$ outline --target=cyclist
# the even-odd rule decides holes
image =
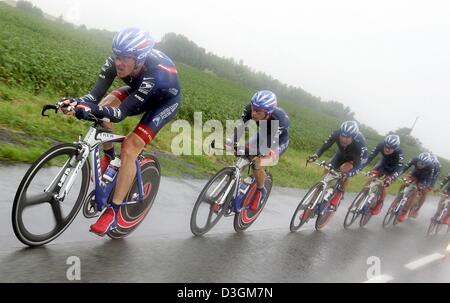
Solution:
[[[345,121],[338,130],[334,131],[324,143],[315,153],[315,154],[309,157],[308,161],[312,162],[315,161],[327,150],[335,143],[338,147],[338,151],[334,155],[330,161],[330,163],[334,169],[340,171],[343,179],[337,191],[331,199],[330,204],[330,208],[335,211],[340,202],[343,197],[343,194],[348,183],[348,178],[349,178],[355,175],[360,171],[367,160],[368,156],[368,151],[365,138],[360,131],[356,121]]]
[[[441,165],[437,157],[437,156],[432,153],[429,153],[433,160],[433,164],[434,172],[431,178],[431,181],[429,186],[428,191],[432,191],[435,185],[439,178],[440,174]],[[425,200],[425,196],[423,196],[418,200],[417,204],[416,211],[415,211],[411,213],[411,217],[416,218],[417,218],[419,210],[421,209]]]
[[[419,156],[409,161],[407,165],[404,167],[403,174],[410,168],[414,165],[414,170],[410,173],[406,179],[411,182],[415,182],[417,186],[417,190],[408,200],[405,204],[401,213],[399,217],[399,221],[402,222],[406,220],[406,216],[415,201],[417,194],[419,200],[416,202],[422,204],[425,200],[427,195],[432,189],[433,177],[435,173],[435,165],[433,157],[430,153],[421,153]],[[400,191],[404,189],[405,185],[401,185]],[[414,217],[417,217],[417,213],[411,215]]]
[[[376,204],[371,211],[373,216],[380,213],[383,205],[383,202],[387,194],[387,189],[395,180],[402,173],[403,167],[404,154],[400,146],[400,136],[392,134],[385,137],[375,148],[370,155],[364,167],[369,164],[381,153],[382,157],[381,161],[372,169],[371,174],[373,176],[384,176],[383,191]]]
[[[253,196],[249,206],[250,210],[255,211],[259,208],[260,204],[265,198],[267,194],[265,187],[266,174],[263,166],[272,166],[276,164],[281,156],[288,149],[289,143],[289,117],[283,109],[278,106],[277,97],[273,92],[266,90],[256,92],[249,103],[244,109],[241,119],[241,123],[235,128],[232,138],[228,139],[226,143],[227,149],[235,149],[238,153],[244,153],[251,156],[256,156],[256,161],[252,168],[254,177],[256,178],[257,190]],[[245,125],[251,120],[255,121],[259,130],[254,136],[250,138],[245,146],[238,146],[238,142],[244,133]],[[262,123],[266,123],[266,127],[262,127]],[[261,131],[267,129],[267,134]]]
[[[79,119],[87,119],[90,113],[100,119],[106,118],[113,122],[103,124],[107,127],[112,128],[112,123],[120,122],[129,116],[144,114],[138,125],[127,137],[122,145],[121,156],[122,166],[118,174],[117,181],[111,206],[105,210],[96,223],[91,226],[90,231],[99,235],[103,235],[116,226],[121,223],[120,206],[123,202],[131,186],[136,172],[135,161],[137,157],[155,137],[162,128],[177,115],[180,105],[180,87],[176,67],[170,58],[160,51],[154,49],[155,42],[146,31],[135,28],[128,28],[116,34],[112,46],[113,56],[106,59],[94,88],[87,95],[80,98],[65,99],[65,104],[75,107],[74,114]],[[102,173],[106,168],[110,161],[116,157],[112,144],[105,144],[104,149],[105,155],[101,161]],[[121,79],[127,86],[121,88],[112,92],[103,99],[115,78]],[[66,114],[73,114],[66,109]]]

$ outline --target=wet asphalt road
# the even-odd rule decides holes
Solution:
[[[15,237],[12,230],[10,216],[14,194],[28,166],[1,166],[0,174],[0,282],[69,282],[66,275],[68,270],[67,259],[73,255],[80,259],[81,282],[168,282],[173,283],[210,282],[363,282],[377,274],[383,275],[380,279],[392,282],[450,282],[450,262],[446,249],[450,241],[450,235],[441,234],[433,238],[424,237],[429,221],[435,210],[437,199],[433,198],[426,202],[418,219],[411,219],[397,227],[381,228],[382,216],[374,217],[365,228],[354,227],[346,231],[342,226],[346,210],[354,195],[349,193],[332,221],[321,231],[315,231],[312,221],[297,233],[290,233],[289,226],[291,217],[304,191],[293,189],[275,188],[261,217],[243,234],[234,233],[232,218],[225,218],[211,231],[203,237],[195,237],[190,233],[189,223],[191,211],[198,195],[206,181],[163,178],[155,204],[146,219],[129,238],[118,241],[96,237],[88,232],[89,225],[94,222],[84,218],[81,214],[61,237],[44,247],[33,249],[26,248]],[[392,198],[388,197],[382,214],[383,216]],[[374,268],[373,264],[380,264],[379,270]]]

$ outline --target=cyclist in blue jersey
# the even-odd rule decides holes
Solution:
[[[401,222],[405,221],[407,215],[414,203],[419,203],[421,206],[425,200],[428,193],[432,190],[433,186],[435,171],[435,162],[433,156],[429,153],[421,153],[419,156],[409,161],[407,165],[404,168],[402,174],[414,166],[413,170],[406,178],[406,179],[416,183],[417,187],[416,191],[408,200],[405,204],[403,208],[402,212],[399,217],[399,221]],[[418,214],[417,212],[411,214],[411,217],[416,218]],[[400,189],[400,191],[404,189],[404,184]],[[418,196],[418,201],[415,201],[417,194]]]
[[[400,136],[392,134],[385,137],[375,148],[370,155],[365,165],[366,166],[372,162],[380,153],[382,157],[381,161],[372,168],[371,175],[380,176],[378,177],[384,176],[383,191],[376,204],[371,211],[373,216],[380,213],[383,205],[383,202],[387,194],[387,189],[403,171],[403,166],[404,154],[400,146]]]
[[[336,210],[343,196],[343,194],[348,183],[348,178],[354,176],[360,171],[367,160],[368,156],[367,144],[364,136],[360,131],[356,121],[345,121],[338,130],[334,131],[321,147],[317,150],[315,154],[309,157],[308,161],[315,161],[327,150],[334,144],[338,145],[338,150],[330,161],[330,163],[334,169],[341,172],[344,181],[336,194],[331,198],[330,207],[334,210]]]
[[[279,107],[276,95],[270,91],[264,90],[258,92],[252,97],[251,102],[245,107],[242,115],[241,122],[235,130],[232,138],[228,139],[226,144],[228,149],[234,149],[238,148],[237,143],[243,135],[246,124],[251,120],[255,121],[258,126],[259,130],[253,137],[249,139],[241,152],[257,157],[253,168],[253,172],[257,185],[257,189],[250,203],[250,209],[254,211],[258,209],[260,204],[265,198],[267,194],[265,187],[266,174],[263,167],[275,165],[278,161],[281,155],[285,153],[289,145],[289,118],[285,111]],[[264,127],[268,132],[260,132]],[[267,127],[260,126],[265,122]]]
[[[128,28],[118,33],[114,38],[112,47],[113,55],[107,59],[101,70],[99,78],[90,93],[83,97],[66,99],[66,105],[75,107],[75,116],[79,119],[87,119],[90,113],[100,119],[107,118],[111,123],[104,123],[105,127],[113,128],[112,123],[117,123],[130,116],[143,115],[142,119],[135,129],[130,133],[122,144],[121,155],[122,166],[119,172],[111,207],[105,210],[96,223],[91,226],[91,232],[100,235],[106,234],[109,230],[117,225],[120,208],[132,184],[133,178],[136,173],[135,161],[137,157],[154,138],[162,128],[176,116],[180,106],[180,87],[177,69],[172,60],[160,51],[154,49],[155,42],[148,33],[136,28]],[[103,173],[109,164],[116,156],[112,144],[103,146],[105,154],[101,161],[101,169]],[[120,79],[127,85],[115,91],[104,97],[116,78]],[[67,115],[73,113],[66,110]]]

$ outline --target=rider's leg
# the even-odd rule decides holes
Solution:
[[[417,187],[411,194],[407,201],[405,203],[402,210],[401,211],[399,217],[399,221],[402,222],[406,220],[407,215],[411,208],[414,204],[415,203],[418,192]],[[409,182],[416,182],[415,178],[411,175],[410,175],[404,179],[408,180],[406,181]],[[403,190],[406,186],[407,185],[403,184],[400,189],[399,193]]]
[[[124,100],[128,97],[130,88],[128,87],[124,87],[115,91],[114,91],[103,99],[99,104],[101,106],[109,106],[114,108],[118,108]],[[103,143],[103,148],[105,156],[100,160],[101,172],[103,173],[106,169],[111,161],[115,158],[115,154],[114,147],[113,143]],[[110,122],[103,122],[102,124],[106,129],[114,130],[114,124]]]
[[[175,117],[179,109],[180,98],[177,95],[176,97],[169,99],[162,103],[157,103],[144,115],[139,124],[131,134],[126,139],[122,145],[121,157],[122,163],[121,169],[119,171],[118,178],[113,199],[113,203],[118,205],[122,204],[132,184],[136,171],[135,161],[139,155],[145,148],[156,136],[163,127]]]
[[[342,179],[340,186],[337,191],[338,192],[335,192],[331,200],[330,199],[330,204],[336,209],[340,202],[345,191],[345,189],[348,184],[348,178],[347,178],[343,180]],[[353,164],[350,162],[346,162],[342,164],[341,164],[339,170],[344,173],[349,171],[353,168]]]
[[[116,215],[120,212],[120,206],[123,202],[131,186],[136,174],[136,160],[138,156],[142,151],[155,137],[158,132],[169,122],[175,117],[178,111],[180,99],[178,95],[160,103],[155,102],[154,106],[149,108],[147,112],[143,117],[140,123],[136,128],[123,142],[121,156],[122,164],[118,174],[116,187],[112,205],[102,215],[95,224],[91,226],[91,231],[100,235],[104,235],[116,221],[120,221],[121,217]]]
[[[417,214],[423,205],[426,199],[427,195],[427,191],[423,190],[423,192],[422,190],[419,196],[419,200],[418,198],[416,211],[417,212]]]
[[[108,232],[110,228],[114,225],[117,220],[117,216],[120,211],[120,206],[123,202],[132,184],[136,171],[135,161],[140,152],[145,148],[145,142],[139,137],[135,133],[131,133],[124,141],[122,144],[121,159],[122,164],[118,174],[113,200],[111,205],[100,217],[95,224],[91,225],[90,231],[99,235],[103,235]]]
[[[278,161],[279,156],[276,152],[271,150],[268,156],[262,157],[256,159],[255,164],[253,168],[253,173],[256,180],[257,190],[253,196],[252,201],[250,205],[250,209],[254,211],[258,209],[260,204],[263,200],[267,194],[267,191],[265,187],[265,182],[267,175],[265,171],[264,167],[276,165]]]
[[[385,198],[387,194],[387,187],[383,186],[381,188],[381,192],[376,203],[373,207],[371,211],[372,216],[373,215],[377,215],[380,213],[383,206],[383,203]],[[375,171],[375,176],[380,177],[384,175],[385,177],[385,173],[379,167],[379,169]]]
[[[139,136],[132,132],[124,141],[122,144],[121,155],[121,168],[120,168],[112,202],[117,205],[121,205],[125,199],[128,192],[131,187],[133,181],[136,174],[136,160],[139,155],[143,150],[145,148],[146,144]]]
[[[257,187],[259,188],[263,188],[265,184],[265,180],[267,175],[264,169],[261,164],[261,158],[257,158],[255,162],[255,164],[253,168],[253,174],[256,180]]]
[[[419,190],[415,189],[410,196],[406,202],[403,208],[403,213],[408,213],[411,208],[415,203],[417,199],[418,191]]]

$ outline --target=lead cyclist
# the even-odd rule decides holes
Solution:
[[[68,106],[64,112],[69,115],[75,115],[79,120],[87,119],[91,113],[99,119],[108,118],[111,123],[104,123],[105,127],[112,129],[114,123],[118,123],[130,116],[144,115],[134,130],[127,136],[122,145],[121,154],[122,165],[118,174],[118,178],[111,206],[106,209],[95,224],[90,226],[90,231],[98,235],[103,236],[110,230],[116,227],[120,220],[120,208],[132,184],[136,171],[135,162],[138,156],[155,137],[162,128],[176,116],[180,106],[180,87],[177,69],[172,60],[162,52],[154,49],[155,43],[148,33],[138,28],[128,28],[115,35],[112,47],[113,55],[107,58],[101,70],[98,80],[89,94],[79,98],[64,98],[64,104]],[[116,155],[112,144],[104,144],[104,155],[101,161],[102,174]],[[104,97],[116,78],[120,79],[127,85]],[[74,111],[68,111],[69,106],[74,107]]]

